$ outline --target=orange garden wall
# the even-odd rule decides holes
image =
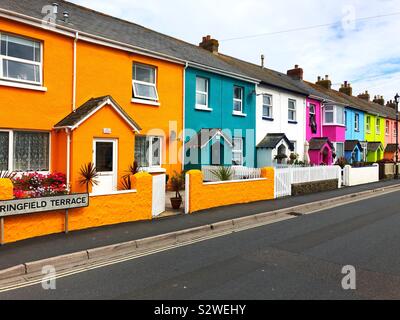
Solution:
[[[211,208],[229,205],[274,199],[274,168],[263,168],[261,175],[262,179],[254,180],[233,181],[214,183],[203,183],[203,177],[201,171],[197,170],[192,170],[187,173],[187,178],[189,182],[189,208],[186,210],[191,213]]]
[[[90,197],[89,207],[85,208],[73,209],[69,211],[69,229],[70,231],[121,223],[142,220],[147,220],[152,218],[152,178],[150,174],[146,173],[139,173],[132,177],[132,182],[136,187],[136,192],[118,194],[103,196],[96,196]],[[4,242],[8,243],[30,238],[63,232],[65,227],[64,223],[65,211],[57,211],[55,212],[48,212],[18,216],[4,218]],[[12,199],[12,183],[7,179],[0,179],[0,200]]]

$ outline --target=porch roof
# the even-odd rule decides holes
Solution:
[[[350,152],[354,151],[354,150],[358,145],[359,150],[362,151],[363,149],[359,141],[360,140],[346,140],[345,143],[345,151],[350,151]]]
[[[191,138],[187,143],[186,145],[190,148],[203,148],[215,137],[219,135],[221,137],[232,147],[233,145],[232,139],[226,134],[224,133],[222,129],[214,128],[203,128],[195,135],[191,137]]]
[[[289,147],[290,151],[294,151],[294,146],[287,137],[284,133],[268,133],[264,138],[257,146],[257,148],[275,149],[278,144],[283,140],[284,140]]]
[[[329,139],[330,138],[323,137],[321,138],[314,138],[309,141],[309,150],[321,150],[325,145],[329,145],[332,151],[333,150],[335,149],[333,144],[332,143]]]
[[[371,152],[375,152],[379,149],[383,150],[383,147],[381,142],[368,142],[367,147],[367,151]]]
[[[388,144],[385,149],[385,152],[392,152],[392,153],[396,152],[396,144]]]
[[[99,110],[106,105],[111,105],[118,114],[137,132],[141,131],[141,127],[123,110],[123,108],[109,95],[101,97],[92,98],[85,103],[73,112],[68,115],[54,126],[55,129],[59,129],[66,128],[73,130],[77,128],[78,126],[89,118]]]

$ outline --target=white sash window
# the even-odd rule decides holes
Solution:
[[[133,64],[133,79],[132,81],[134,98],[155,101],[159,101],[158,93],[156,85],[156,70],[154,67],[138,64]]]
[[[232,164],[235,166],[242,166],[244,162],[243,159],[243,139],[241,138],[233,138],[232,158]]]
[[[5,80],[41,85],[42,83],[42,45],[40,42],[4,34],[0,35],[1,40],[0,61],[0,77]]]

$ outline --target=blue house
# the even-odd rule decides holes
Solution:
[[[185,77],[185,169],[198,169],[205,165],[215,165],[255,167],[255,142],[256,82],[248,80],[244,77],[231,77],[220,72],[216,73],[191,67],[187,67]]]
[[[360,110],[349,107],[345,107],[345,123],[346,127],[345,136],[346,140],[345,147],[345,156],[346,160],[350,163],[356,162],[363,161],[363,154],[364,150],[361,144],[365,139],[364,112]]]

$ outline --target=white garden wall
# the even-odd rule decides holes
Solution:
[[[343,174],[343,184],[346,186],[353,186],[370,183],[379,181],[379,164],[374,164],[373,166],[367,167],[355,168],[348,165],[344,167]]]

